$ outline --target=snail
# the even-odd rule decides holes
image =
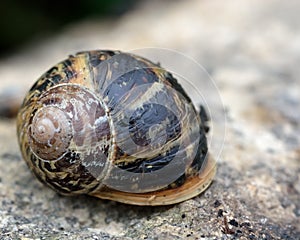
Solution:
[[[39,180],[62,195],[73,195],[84,194],[134,205],[165,205],[178,203],[194,197],[205,190],[211,183],[216,171],[216,162],[208,153],[206,133],[207,119],[204,108],[198,113],[189,97],[173,75],[156,64],[142,57],[121,51],[98,50],[75,53],[53,67],[38,79],[26,95],[17,117],[17,134],[22,155],[28,166]]]

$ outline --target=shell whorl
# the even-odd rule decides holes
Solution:
[[[111,145],[110,128],[105,107],[97,96],[88,89],[83,86],[75,84],[60,84],[49,89],[39,96],[32,104],[28,104],[23,110],[23,119],[30,119],[24,122],[24,127],[19,130],[24,135],[21,144],[22,148],[26,150],[26,158],[29,165],[34,171],[38,177],[54,188],[60,188],[64,194],[73,193],[87,193],[99,185],[99,181],[105,176],[106,167],[106,163]]]
[[[71,119],[60,109],[56,107],[50,106],[46,106],[36,112],[29,127],[28,135],[30,147],[35,155],[42,159],[47,160],[55,160],[60,158],[66,151],[70,145],[70,141],[72,137]]]

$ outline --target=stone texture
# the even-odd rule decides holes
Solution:
[[[225,3],[216,0],[192,1],[147,1],[120,19],[98,20],[90,20],[70,26],[55,36],[38,40],[24,50],[6,59],[0,60],[0,98],[1,108],[7,105],[5,93],[12,91],[17,101],[41,73],[67,55],[85,49],[102,49],[107,48],[127,50],[147,47],[170,48],[192,57],[205,67],[216,84],[222,98],[226,113],[226,136],[223,142],[224,121],[222,115],[213,119],[213,140],[219,147],[223,144],[221,155],[212,148],[212,153],[218,161],[218,171],[212,186],[203,194],[195,198],[174,206],[158,207],[139,207],[126,205],[85,196],[74,198],[60,196],[38,182],[30,172],[21,157],[17,144],[14,120],[0,119],[0,239],[207,239],[300,239],[300,83],[299,79],[300,41],[299,1],[292,0],[287,4],[279,0],[269,1],[246,1],[230,0]],[[222,103],[209,99],[213,111],[222,111]],[[215,94],[211,88],[207,90],[207,95]],[[174,65],[178,59],[173,59]]]

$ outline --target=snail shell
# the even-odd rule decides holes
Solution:
[[[29,167],[39,180],[61,194],[66,195],[87,194],[101,198],[137,205],[166,205],[180,202],[193,197],[206,189],[211,182],[216,170],[216,163],[208,154],[204,117],[197,113],[189,97],[177,81],[170,73],[150,61],[138,56],[118,51],[104,51],[98,50],[78,53],[57,64],[40,77],[27,94],[18,114],[17,125],[18,139],[22,154]]]

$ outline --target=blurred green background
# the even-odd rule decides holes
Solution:
[[[0,57],[16,50],[32,39],[59,32],[64,26],[72,22],[82,20],[86,18],[92,18],[119,17],[129,9],[133,7],[138,0],[101,0],[61,1],[57,0],[45,1],[33,0],[29,1],[19,0],[2,0],[0,3]]]

